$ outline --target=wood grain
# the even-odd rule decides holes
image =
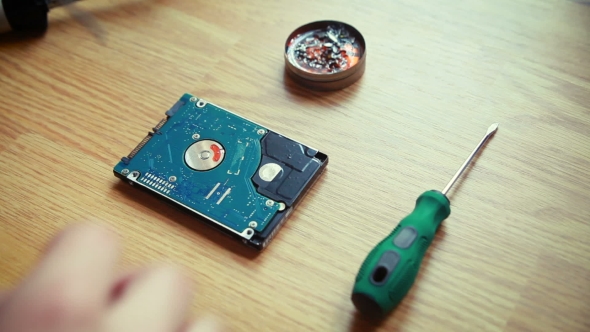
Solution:
[[[52,11],[49,31],[41,38],[0,37],[0,287],[14,286],[31,268],[48,239],[67,224],[88,219],[101,220],[117,229],[125,244],[122,266],[165,260],[181,264],[191,271],[200,288],[194,303],[194,315],[209,313],[220,317],[231,331],[590,331],[590,65],[590,4],[563,0],[427,1],[183,1],[179,0],[95,1]],[[178,210],[116,180],[111,167],[140,141],[166,110],[185,92],[193,93],[326,152],[332,158],[327,171],[266,251],[257,255]],[[451,196],[453,210],[431,247],[415,286],[400,307],[379,327],[357,316],[349,297],[355,275],[367,252],[413,208],[415,198],[425,190],[442,188],[492,122],[500,122],[500,129]],[[319,19],[337,19],[352,24],[363,33],[368,45],[365,77],[348,89],[330,93],[309,92],[293,84],[284,74],[282,47],[288,34],[298,26]]]

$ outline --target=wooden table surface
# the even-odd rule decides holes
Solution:
[[[371,329],[409,331],[590,331],[590,4],[565,0],[289,1],[93,1],[52,11],[49,31],[41,38],[0,37],[0,287],[11,287],[26,274],[49,238],[66,225],[86,219],[101,220],[117,229],[125,243],[122,265],[140,265],[163,260],[183,265],[192,272],[199,289],[193,308],[195,316],[210,313],[222,319],[230,331],[367,331]],[[327,170],[266,251],[257,254],[173,207],[116,180],[111,170],[121,156],[126,155],[162,117],[164,112],[187,91],[328,153],[331,159]],[[412,209],[417,196],[426,190],[442,188],[493,122],[500,122],[500,129],[450,196],[453,209],[430,249],[416,283],[404,302],[378,327],[356,315],[349,297],[356,273],[367,252]],[[330,93],[308,92],[284,77],[283,46],[288,34],[300,25],[320,19],[337,19],[358,27],[367,41],[367,69],[362,79],[348,89]]]

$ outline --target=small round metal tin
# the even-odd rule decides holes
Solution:
[[[336,21],[318,21],[301,26],[290,34],[285,45],[285,62],[287,70],[291,78],[300,84],[315,90],[336,90],[345,88],[356,82],[364,74],[366,58],[366,49],[365,40],[358,30],[348,24]]]

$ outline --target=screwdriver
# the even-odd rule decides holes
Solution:
[[[418,273],[423,258],[434,237],[435,233],[442,221],[450,215],[450,202],[446,195],[471,162],[474,157],[498,128],[498,123],[490,125],[485,135],[447,185],[442,191],[431,190],[425,192],[418,197],[413,211],[398,224],[392,232],[375,247],[371,251],[365,259],[356,277],[351,299],[358,311],[366,317],[377,319],[383,318],[400,303],[412,286]]]
[[[0,0],[0,33],[6,32],[11,30],[20,31],[44,32],[47,28],[48,24],[48,12],[54,8],[67,5],[79,0]]]

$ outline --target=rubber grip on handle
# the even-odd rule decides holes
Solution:
[[[363,315],[374,318],[382,318],[397,306],[412,286],[418,273],[423,258],[434,237],[439,226],[450,214],[450,202],[440,191],[426,191],[418,197],[414,210],[399,223],[397,227],[370,252],[363,263],[357,275],[352,294],[352,301],[356,307]]]

